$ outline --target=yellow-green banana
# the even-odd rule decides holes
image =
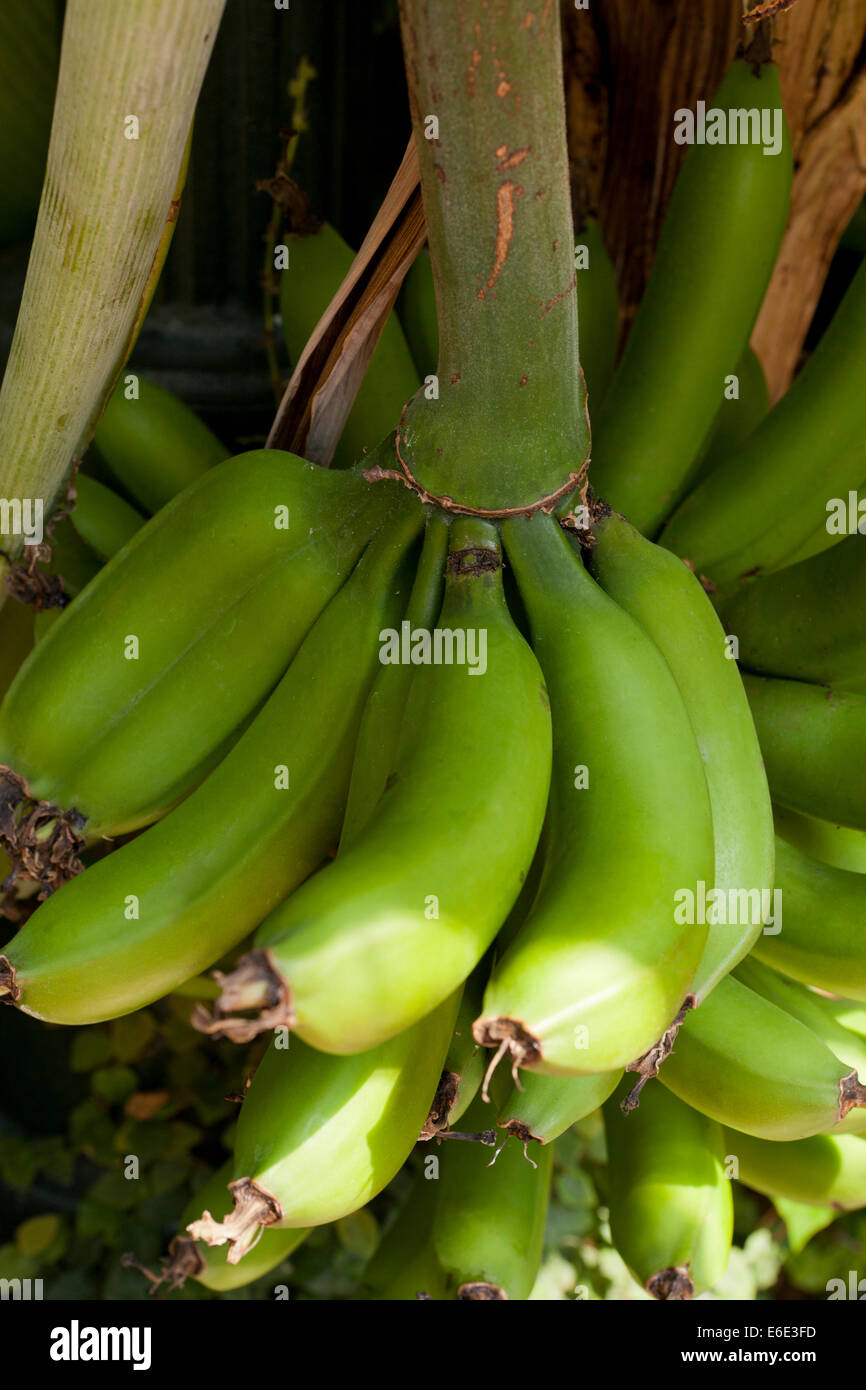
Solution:
[[[772,1198],[778,1197],[815,1206],[830,1206],[837,1210],[855,1210],[866,1206],[866,1140],[856,1135],[819,1135],[786,1143],[771,1143],[727,1128],[724,1133],[725,1156],[737,1160],[736,1176],[748,1186]]]
[[[706,924],[677,919],[677,893],[696,893],[699,881],[713,881],[713,849],[709,802],[701,758],[683,701],[665,661],[645,633],[588,575],[553,518],[540,515],[528,521],[510,521],[503,526],[506,548],[529,618],[533,641],[550,691],[554,729],[554,770],[545,860],[538,896],[527,918],[495,966],[474,1031],[478,1041],[510,1054],[514,1065],[534,1067],[549,1074],[597,1073],[621,1068],[648,1050],[673,1020],[689,990],[706,943]]]
[[[866,831],[855,829],[790,809],[777,804],[774,808],[774,819],[777,835],[805,854],[824,863],[857,873],[866,873]]]
[[[608,1154],[608,1200],[612,1241],[635,1277],[656,1300],[687,1301],[713,1287],[727,1269],[733,1234],[733,1202],[731,1184],[725,1172],[722,1128],[658,1086],[645,1091],[638,1109],[624,1115],[620,1102],[628,1091],[628,1079],[603,1107]]]
[[[866,1089],[850,1066],[840,1062],[834,1052],[806,1025],[735,978],[727,975],[687,1018],[676,1039],[676,1045],[658,1072],[661,1083],[687,1104],[727,1126],[769,1140],[800,1139],[819,1133],[852,1129],[851,1119],[862,1125],[866,1100]]]
[[[519,1088],[514,1084],[498,1109],[497,1124],[526,1145],[532,1140],[544,1145],[553,1141],[581,1119],[600,1107],[617,1087],[621,1076],[620,1070],[594,1075],[548,1077],[540,1073],[524,1072]]]
[[[439,1154],[439,1187],[430,1241],[446,1279],[447,1297],[465,1301],[524,1300],[529,1297],[540,1267],[552,1169],[553,1144],[540,1149],[535,1164],[526,1162],[520,1145],[507,1141],[492,1163],[486,1147],[469,1143],[445,1145]],[[466,1113],[465,1124],[471,1130],[483,1128],[486,1107],[479,1097]]]
[[[436,1087],[459,1004],[459,990],[411,1028],[368,1051],[337,1057],[313,1049],[288,1034],[275,1037],[257,1070],[243,1102],[234,1144],[232,1193],[235,1208],[223,1221],[215,1221],[208,1211],[187,1227],[190,1235],[211,1245],[228,1245],[227,1262],[234,1265],[247,1253],[261,1228],[313,1226],[341,1218],[365,1205],[392,1179],[413,1148]]]
[[[682,696],[703,761],[709,794],[715,852],[714,901],[725,905],[710,924],[704,953],[692,989],[698,1003],[726,972],[747,954],[771,914],[774,864],[774,837],[772,812],[759,744],[742,682],[715,611],[696,577],[677,557],[650,542],[618,515],[609,511],[592,524],[595,544],[589,553],[589,565],[604,589],[650,636],[668,664]]]
[[[866,780],[862,775],[862,760],[866,739],[866,695],[801,682],[744,675],[744,683],[754,718],[773,800],[792,809],[857,829],[866,829]]]
[[[129,831],[155,820],[189,793],[238,737],[242,727],[275,686],[313,622],[346,577],[374,529],[389,509],[411,513],[414,505],[402,489],[368,485],[359,475],[329,473],[282,452],[262,451],[240,456],[210,471],[134,536],[61,616],[21,668],[0,709],[0,761],[26,781],[26,790],[13,780],[9,793],[27,808],[29,797],[74,815],[74,829],[89,842]]]
[[[136,1010],[212,964],[247,935],[289,892],[321,863],[337,840],[364,696],[377,668],[379,631],[402,612],[408,580],[407,550],[422,519],[411,513],[381,532],[371,543],[354,572],[321,615],[271,698],[210,777],[169,816],[85,871],[40,906],[0,957],[0,991],[32,1015],[61,1023],[88,1023]]]
[[[372,818],[350,847],[266,920],[255,937],[256,950],[225,980],[211,1029],[244,1039],[279,1017],[311,1045],[336,1053],[370,1048],[420,1019],[469,976],[511,908],[531,863],[544,813],[550,775],[550,713],[543,678],[531,650],[519,633],[505,604],[498,539],[489,524],[456,519],[452,524],[445,597],[436,630],[413,639],[425,663],[418,664],[407,702],[393,777]],[[391,657],[405,657],[399,634],[393,634]],[[260,1012],[253,1020],[227,1017],[244,1009]]]
[[[439,1189],[438,1178],[421,1171],[417,1174],[400,1210],[391,1226],[385,1231],[380,1244],[365,1268],[358,1295],[362,1299],[380,1301],[415,1301],[420,1298],[438,1301],[446,1299],[445,1277],[431,1242],[432,1229]]]
[[[813,985],[832,993],[844,993],[853,998],[866,1001],[866,875],[825,864],[802,853],[780,838],[776,850],[776,885],[781,892],[782,920],[780,931],[759,936],[753,948],[753,955],[759,960],[806,985]]]
[[[110,397],[94,437],[95,452],[108,470],[146,512],[154,514],[209,469],[227,458],[230,452],[187,405],[169,392],[144,378],[137,378],[133,394],[125,375]]]

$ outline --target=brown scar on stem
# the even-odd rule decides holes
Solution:
[[[516,198],[522,196],[523,188],[510,180],[506,180],[499,187],[496,194],[497,212],[496,253],[493,269],[487,281],[487,288],[492,289],[498,278],[507,257],[514,230],[514,206]],[[479,298],[485,297],[483,288],[479,293]]]
[[[860,1082],[857,1072],[854,1070],[839,1081],[839,1098],[837,1118],[840,1123],[853,1108],[866,1108],[866,1086]]]
[[[464,1283],[458,1288],[457,1301],[508,1301],[508,1296],[500,1286],[485,1282]]]
[[[560,302],[566,298],[576,290],[576,274],[565,291],[547,301],[539,317],[543,318]]]
[[[479,66],[482,60],[482,54],[477,48],[472,50],[472,57],[467,72],[467,94],[471,99],[475,94],[475,82]]]
[[[627,1096],[620,1103],[622,1112],[626,1114],[638,1107],[642,1089],[649,1079],[657,1077],[660,1067],[665,1059],[671,1052],[678,1033],[688,1013],[697,1006],[696,995],[688,994],[685,999],[677,1015],[656,1044],[634,1061],[628,1064],[625,1070],[639,1075],[639,1079]]]
[[[221,988],[221,995],[214,1003],[211,1012],[202,1002],[196,1005],[190,1018],[191,1026],[208,1036],[246,1043],[262,1033],[283,1026],[289,1029],[294,1027],[296,1018],[289,986],[279,973],[268,949],[258,949],[248,953],[240,958],[234,971],[227,975],[215,970],[211,974]],[[249,1010],[256,1010],[253,1018],[228,1017]]]
[[[695,1289],[688,1266],[674,1266],[660,1271],[648,1279],[645,1285],[646,1291],[659,1301],[688,1301],[694,1297]]]
[[[248,1177],[242,1177],[226,1185],[233,1198],[233,1210],[221,1221],[217,1221],[206,1209],[198,1220],[189,1224],[186,1229],[193,1240],[200,1240],[211,1246],[229,1245],[226,1258],[228,1264],[237,1264],[250,1249],[258,1233],[282,1220],[284,1215],[282,1206],[272,1194]]]
[[[496,1049],[485,1075],[481,1093],[484,1101],[489,1102],[489,1083],[500,1061],[507,1053],[512,1058],[511,1073],[514,1084],[519,1090],[523,1089],[519,1079],[518,1070],[521,1066],[529,1067],[541,1060],[541,1045],[531,1032],[517,1020],[504,1016],[494,1018],[479,1018],[473,1024],[473,1035],[479,1044]]]
[[[497,172],[504,172],[517,166],[523,162],[528,156],[530,152],[530,147],[523,147],[508,155],[506,146],[500,146],[495,152],[496,156],[502,161],[497,165]]]

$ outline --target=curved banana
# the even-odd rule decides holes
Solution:
[[[588,218],[581,231],[574,233],[577,255],[577,286],[580,364],[585,377],[590,410],[594,412],[600,408],[607,394],[614,375],[619,328],[619,296],[616,274],[605,244],[600,225],[595,218]],[[585,251],[586,265],[581,263]]]
[[[552,1142],[572,1126],[601,1106],[618,1086],[622,1073],[617,1070],[596,1075],[562,1076],[553,1077],[534,1072],[524,1072],[520,1087],[513,1085],[498,1110],[497,1125],[526,1145],[533,1140],[543,1145]]]
[[[709,802],[702,762],[683,701],[667,665],[644,631],[592,581],[553,518],[540,515],[529,521],[508,521],[502,531],[550,693],[554,724],[554,774],[544,867],[536,902],[494,968],[474,1030],[477,1040],[512,1056],[513,1065],[534,1067],[549,1074],[597,1073],[622,1068],[650,1048],[670,1023],[688,993],[705,945],[707,925],[677,920],[677,895],[713,878],[713,850]]]
[[[620,1105],[629,1088],[628,1079],[603,1108],[608,1154],[608,1200],[612,1241],[637,1281],[657,1300],[686,1301],[713,1287],[727,1269],[733,1234],[733,1200],[731,1184],[725,1172],[722,1128],[658,1086],[645,1091],[639,1108],[625,1115]]]
[[[594,488],[643,531],[652,535],[666,519],[711,428],[723,398],[725,378],[742,356],[768,284],[786,224],[792,179],[792,154],[781,105],[778,69],[770,63],[759,71],[745,59],[733,62],[713,99],[714,108],[774,112],[783,127],[782,148],[769,158],[761,144],[747,140],[721,146],[695,144],[689,149],[676,183],[643,298],[600,418],[594,422],[592,471]]]
[[[850,1126],[849,1118],[855,1110],[862,1124],[866,1102],[866,1087],[860,1083],[857,1073],[840,1061],[829,1047],[806,1025],[732,976],[726,976],[689,1016],[677,1036],[675,1047],[658,1073],[661,1083],[693,1108],[731,1128],[768,1140],[798,1139]]]
[[[369,537],[389,509],[409,515],[417,505],[391,488],[366,484],[359,475],[332,474],[279,451],[262,451],[240,456],[212,470],[149,523],[118,553],[56,622],[25,663],[0,708],[0,760],[28,784],[17,793],[73,814],[73,829],[90,843],[152,822],[189,793],[240,734],[243,725],[273,689],[313,622],[348,574]]]
[[[692,987],[697,1003],[750,949],[768,918],[774,879],[774,836],[772,812],[758,738],[735,660],[731,660],[723,628],[699,581],[679,559],[648,541],[620,516],[609,512],[592,523],[595,544],[589,552],[589,566],[603,588],[651,637],[671,670],[685,704],[704,765],[710,801],[715,857],[713,888],[727,907],[710,925],[704,953]]]
[[[101,561],[105,562],[122,549],[145,524],[145,518],[120,496],[102,483],[80,472],[75,479],[77,498],[75,508],[69,519],[70,525]]]
[[[439,1188],[430,1242],[445,1276],[447,1296],[463,1301],[524,1300],[529,1297],[540,1267],[552,1171],[553,1144],[540,1149],[537,1163],[526,1163],[520,1145],[506,1142],[493,1163],[485,1146],[467,1143],[444,1145],[439,1157]],[[466,1113],[465,1124],[472,1130],[484,1127],[485,1103],[478,1097]]]
[[[130,398],[126,374],[111,395],[94,436],[93,444],[98,458],[144,510],[152,516],[213,466],[228,458],[230,452],[187,405],[171,393],[145,378],[137,378],[136,393]]]
[[[779,1197],[816,1206],[829,1206],[837,1210],[855,1210],[866,1206],[866,1143],[861,1137],[850,1135],[819,1135],[782,1144],[772,1143],[726,1128],[724,1135],[726,1159],[735,1158],[737,1162],[737,1176],[742,1183],[771,1198]]]
[[[852,595],[862,594],[866,583],[866,537],[856,534],[819,554],[753,582],[722,609],[728,630],[739,638],[739,659],[745,667],[761,674],[866,692],[866,618],[860,605],[852,602]]]
[[[866,782],[861,773],[863,750],[866,746],[866,695],[793,681],[744,675],[744,684],[754,718],[773,801],[794,810],[857,829],[866,829]]]
[[[777,835],[802,853],[830,865],[856,873],[866,873],[866,831],[854,829],[778,805],[774,809],[774,819]]]
[[[861,388],[866,360],[866,263],[859,269],[832,321],[791,387],[747,441],[721,464],[688,496],[663,531],[659,542],[692,563],[716,585],[720,597],[728,595],[753,578],[790,564],[826,518],[826,501],[859,486],[863,478],[862,440],[866,423],[866,396]]]
[[[313,1226],[341,1218],[365,1205],[395,1176],[414,1146],[437,1083],[459,1005],[459,990],[413,1027],[368,1051],[338,1058],[309,1047],[296,1038],[276,1036],[260,1064],[242,1105],[234,1144],[232,1193],[235,1209],[220,1222],[207,1211],[187,1227],[191,1236],[212,1245],[228,1245],[227,1262],[233,1266],[244,1257],[261,1228]]]
[[[212,964],[247,935],[286,895],[321,863],[337,840],[364,696],[378,664],[378,633],[402,613],[408,576],[406,555],[421,520],[412,512],[375,538],[353,573],[319,618],[272,696],[238,742],[200,788],[162,821],[86,870],[40,906],[0,956],[0,993],[32,1015],[60,1023],[89,1023],[136,1010]]]
[[[751,346],[747,346],[736,367],[737,397],[725,397],[718,411],[704,450],[689,476],[687,487],[688,492],[743,444],[766,417],[770,410],[769,390],[761,361]]]
[[[280,300],[283,335],[292,365],[296,365],[310,336],[353,263],[354,252],[334,228],[325,222],[308,231],[301,229],[288,237],[289,267],[280,274]],[[418,388],[417,372],[397,316],[393,313],[385,323],[333,457],[333,467],[344,468],[353,464],[392,430],[405,404]],[[436,363],[428,371],[436,372]]]
[[[536,660],[512,620],[503,593],[500,554],[495,530],[484,522],[453,521],[445,596],[436,631],[458,658],[464,645],[468,664],[438,664],[430,633],[420,635],[418,649],[434,659],[417,667],[405,711],[393,778],[372,819],[350,847],[266,920],[255,937],[256,950],[226,979],[210,1030],[243,1040],[278,1020],[294,1028],[307,1043],[330,1052],[352,1052],[371,1047],[414,1023],[463,982],[482,956],[514,902],[531,862],[544,814],[550,772],[550,715],[544,682]],[[250,1020],[226,1015],[255,1009],[259,1016]]]
[[[805,984],[866,1001],[866,875],[836,868],[803,854],[791,845],[779,838],[776,853],[776,885],[781,891],[783,918],[780,931],[759,936],[751,952],[758,960]]]

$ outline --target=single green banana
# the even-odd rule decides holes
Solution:
[[[525,1072],[519,1088],[513,1085],[498,1111],[497,1125],[522,1142],[525,1148],[531,1140],[547,1145],[576,1123],[600,1107],[618,1086],[622,1073],[617,1070],[596,1075],[564,1076],[549,1077],[539,1073]]]
[[[210,1247],[181,1233],[207,1208],[218,1219],[228,1216],[233,1204],[228,1185],[232,1177],[232,1162],[230,1158],[196,1190],[188,1202],[180,1219],[178,1235],[174,1237],[169,1247],[168,1258],[158,1279],[154,1281],[154,1289],[162,1284],[169,1289],[181,1288],[189,1277],[216,1293],[226,1293],[247,1285],[276,1269],[309,1235],[308,1228],[290,1228],[264,1229],[254,1249],[241,1265],[228,1263],[226,1249],[220,1246]]]
[[[715,853],[713,888],[726,909],[710,925],[703,957],[692,987],[697,1003],[749,950],[769,918],[774,878],[774,836],[772,812],[758,739],[736,662],[731,657],[723,628],[699,581],[678,558],[647,540],[622,518],[609,511],[593,524],[595,544],[589,553],[590,568],[603,588],[651,637],[671,670],[686,707],[703,762],[709,794]]]
[[[824,1007],[837,1023],[854,1033],[861,1039],[866,1040],[866,1008],[858,1001],[852,1001],[846,998],[828,998],[823,1000]]]
[[[866,1001],[866,875],[834,867],[804,854],[782,839],[778,839],[776,851],[776,885],[781,891],[783,918],[780,931],[759,936],[751,952],[756,959],[804,984]]]
[[[841,691],[802,682],[744,675],[744,683],[754,718],[773,801],[791,809],[857,829],[866,829],[866,783],[861,774],[862,756],[866,741],[866,694]]]
[[[548,1074],[598,1073],[622,1068],[653,1046],[674,1018],[691,986],[706,941],[707,925],[678,920],[677,895],[713,878],[713,849],[709,802],[701,758],[683,701],[665,661],[645,633],[588,575],[553,518],[541,515],[502,526],[506,549],[529,619],[533,640],[550,692],[554,724],[554,771],[545,863],[537,898],[528,917],[495,966],[474,1031],[478,1041],[511,1055],[513,1065],[535,1067]]]
[[[402,613],[408,581],[407,552],[422,518],[410,512],[374,539],[349,579],[321,615],[271,698],[209,778],[169,816],[72,880],[37,909],[0,958],[0,993],[30,1014],[58,1023],[92,1023],[136,1010],[210,966],[254,929],[326,856],[337,840],[364,697],[377,668],[379,631]]]
[[[575,235],[576,251],[578,255],[577,284],[580,364],[585,376],[590,411],[596,412],[602,406],[614,375],[619,329],[619,295],[615,269],[605,246],[600,224],[591,217]],[[586,265],[581,263],[585,253]]]
[[[761,674],[821,684],[866,693],[866,616],[851,596],[863,593],[866,582],[866,538],[857,534],[813,557],[758,580],[732,599],[723,609],[726,627],[739,638],[739,659],[746,668]]]
[[[369,694],[359,730],[341,837],[341,850],[345,851],[367,824],[386,789],[393,773],[403,714],[415,668],[408,662],[381,665]],[[401,633],[433,628],[441,606],[444,573],[448,544],[448,527],[440,513],[431,513],[427,518],[424,544],[408,605],[401,624]]]
[[[369,537],[389,508],[411,512],[415,504],[389,487],[368,485],[361,476],[331,474],[284,453],[260,450],[214,468],[150,522],[105,567],[49,631],[25,663],[0,708],[0,761],[28,783],[29,795],[75,815],[75,829],[89,842],[130,831],[157,819],[189,792],[237,738],[245,722],[273,689],[313,622],[345,579]]]
[[[122,549],[145,524],[145,517],[110,488],[84,474],[78,474],[75,484],[77,499],[75,508],[69,519],[75,531],[101,561],[105,562]]]
[[[407,703],[392,782],[367,826],[347,850],[278,909],[258,930],[255,949],[223,983],[211,1030],[243,1040],[277,1020],[295,1028],[305,1042],[329,1052],[353,1052],[374,1046],[423,1017],[469,975],[484,953],[518,895],[531,862],[544,814],[550,774],[550,712],[542,675],[531,650],[517,630],[504,600],[498,538],[490,524],[460,519],[452,523],[445,596],[434,637],[450,639],[451,665],[443,645],[439,656],[430,634],[421,634],[430,664],[418,664]],[[259,1011],[253,1019],[227,1017],[244,1010]]]
[[[777,835],[806,855],[838,868],[866,874],[866,831],[853,829],[778,805],[774,807],[774,819]]]
[[[593,481],[595,489],[645,533],[654,534],[667,517],[714,422],[723,396],[725,377],[742,356],[767,287],[786,224],[792,179],[792,154],[782,109],[778,70],[772,63],[759,70],[745,60],[734,61],[713,99],[713,106],[742,116],[772,113],[782,126],[781,148],[769,158],[763,145],[750,138],[722,145],[696,144],[688,151],[675,187],[644,296],[603,409],[593,431]]]
[[[725,597],[750,580],[790,564],[825,520],[827,499],[843,497],[863,479],[862,437],[866,426],[866,396],[861,387],[866,364],[866,262],[852,281],[828,329],[787,393],[741,447],[720,464],[685,500],[661,534],[660,543],[691,562],[716,585],[719,597]]]
[[[284,341],[292,364],[296,365],[310,336],[353,263],[354,253],[335,229],[325,222],[311,233],[301,233],[288,237],[289,268],[280,274],[280,301]],[[378,444],[395,427],[405,404],[418,388],[418,376],[399,321],[394,314],[386,322],[334,454],[333,466],[345,469],[362,458],[365,451]]]
[[[733,1234],[733,1201],[731,1183],[725,1172],[722,1128],[658,1086],[645,1092],[639,1108],[626,1115],[620,1106],[630,1086],[627,1079],[603,1107],[608,1154],[608,1201],[612,1241],[635,1278],[656,1300],[686,1301],[712,1288],[727,1269]]]
[[[858,1035],[842,1026],[825,1006],[824,998],[799,981],[788,978],[751,956],[736,967],[735,976],[743,984],[789,1014],[810,1029],[834,1054],[845,1065],[856,1070],[859,1075],[866,1076],[866,1045]],[[855,1113],[849,1116],[845,1127],[858,1133],[866,1126],[866,1117]]]
[[[185,403],[155,383],[143,378],[136,378],[136,393],[130,399],[127,373],[112,393],[94,436],[93,445],[100,460],[146,512],[153,515],[213,466],[228,458],[230,452]]]
[[[726,1156],[737,1160],[737,1177],[746,1185],[771,1198],[778,1197],[815,1206],[828,1206],[838,1210],[855,1210],[866,1206],[866,1141],[855,1135],[819,1135],[782,1144],[768,1142],[727,1128],[723,1133]]]
[[[438,367],[439,338],[435,288],[431,257],[428,249],[423,247],[404,278],[398,305],[399,316],[409,346],[418,376],[422,382],[431,374],[435,375]]]
[[[747,346],[736,367],[737,393],[735,397],[725,397],[719,409],[705,448],[689,476],[684,491],[688,492],[745,442],[768,414],[770,409],[769,390],[761,362],[751,346]]]
[[[212,1245],[228,1245],[227,1262],[233,1266],[244,1257],[261,1228],[313,1226],[339,1219],[361,1208],[389,1183],[411,1152],[430,1104],[454,1025],[460,996],[459,989],[413,1027],[368,1051],[337,1057],[310,1048],[296,1038],[276,1036],[258,1069],[242,1105],[234,1144],[232,1193],[235,1208],[223,1221],[215,1221],[208,1210],[187,1228],[191,1236]]]
[[[379,1301],[415,1301],[421,1298],[437,1301],[446,1299],[445,1277],[431,1242],[433,1224],[439,1191],[438,1179],[422,1171],[416,1174],[413,1184],[392,1225],[386,1230],[378,1247],[366,1266],[360,1284],[358,1298]]]
[[[463,1301],[526,1300],[531,1292],[540,1267],[552,1171],[553,1144],[540,1148],[536,1164],[526,1162],[520,1145],[506,1141],[492,1163],[486,1147],[470,1143],[448,1144],[441,1151],[439,1186],[431,1242],[446,1279],[447,1296]],[[471,1130],[482,1128],[486,1119],[484,1102],[478,1097],[466,1113],[465,1124]]]
[[[849,1118],[855,1110],[861,1123],[866,1103],[866,1088],[858,1078],[808,1026],[731,975],[724,977],[685,1022],[676,1039],[676,1045],[659,1072],[659,1080],[681,1100],[724,1125],[767,1140],[801,1139],[819,1133],[850,1129]]]

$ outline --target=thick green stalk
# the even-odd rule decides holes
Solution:
[[[558,4],[529,7],[514,0],[465,0],[457,5],[436,0],[401,0],[402,35],[437,299],[440,339],[437,400],[418,393],[408,407],[397,439],[401,462],[428,492],[474,510],[522,510],[567,484],[586,459],[589,443],[584,387],[578,367],[577,301],[563,97]]]
[[[129,348],[167,221],[177,214],[173,199],[193,114],[225,0],[68,0],[48,164],[24,294],[0,398],[0,498],[41,499],[48,514],[74,458],[86,447],[103,403]],[[0,537],[0,547],[13,557],[21,550],[22,536]]]

